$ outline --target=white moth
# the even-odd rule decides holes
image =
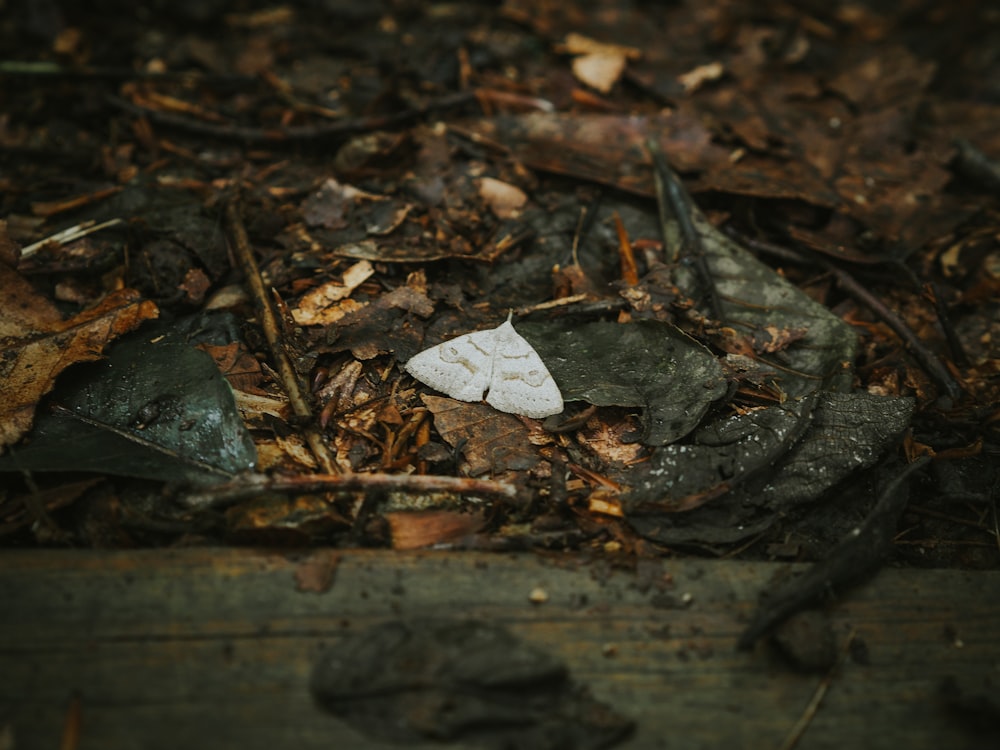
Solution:
[[[541,358],[528,342],[516,332],[511,323],[512,312],[506,322],[494,329],[466,334],[437,345],[415,355],[403,366],[414,378],[455,399],[470,402],[482,400],[484,392],[488,391],[485,401],[500,411],[536,418],[541,418],[564,411],[562,396]]]

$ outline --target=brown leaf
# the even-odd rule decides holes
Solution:
[[[488,405],[477,403],[466,403],[443,397],[424,395],[422,400],[435,417],[435,426],[444,440],[454,447],[460,447],[469,465],[468,472],[471,477],[489,472],[498,473],[510,470],[526,470],[535,467],[540,459],[535,447],[529,443],[529,431],[518,417],[497,411]]]
[[[345,270],[340,281],[330,281],[312,289],[302,296],[292,311],[293,318],[298,325],[327,325],[340,319],[353,308],[357,308],[358,302],[353,302],[346,310],[340,307],[337,303],[348,298],[352,292],[376,271],[368,260],[362,260]]]
[[[36,406],[40,398],[52,388],[56,376],[72,364],[98,359],[110,341],[138,326],[142,321],[157,317],[159,311],[153,302],[141,300],[136,290],[124,289],[111,293],[98,305],[64,321],[54,306],[15,271],[0,264],[0,286],[4,291],[0,304],[0,380],[3,384],[3,397],[0,401],[0,451],[20,439],[31,427]]]
[[[267,396],[268,392],[262,387],[263,375],[259,362],[247,349],[241,342],[232,342],[225,345],[200,344],[198,347],[212,357],[215,362],[234,390],[256,395]]]
[[[250,543],[299,545],[311,542],[315,538],[326,537],[335,530],[342,530],[350,524],[331,505],[324,495],[306,494],[285,498],[265,494],[258,498],[236,504],[226,511],[227,534],[238,543]]]

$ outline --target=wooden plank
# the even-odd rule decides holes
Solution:
[[[637,721],[637,732],[624,748],[779,747],[811,699],[821,677],[792,673],[766,645],[744,654],[733,647],[763,585],[788,566],[691,560],[644,564],[639,574],[573,558],[453,553],[344,552],[332,588],[321,594],[298,592],[294,577],[302,556],[233,549],[193,549],[178,551],[67,552],[57,551],[4,552],[0,566],[0,739],[10,730],[16,749],[57,747],[70,697],[79,694],[82,708],[80,748],[275,747],[318,748],[383,748],[313,706],[306,682],[321,648],[334,648],[343,635],[393,617],[472,617],[503,624],[521,638],[562,658],[594,695]],[[923,570],[886,570],[828,610],[840,640],[853,628],[868,654],[868,664],[848,658],[837,671],[826,697],[801,740],[800,748],[981,748],[984,740],[946,709],[938,693],[941,680],[950,676],[969,681],[996,680],[1000,656],[997,596],[1000,573]],[[549,593],[548,602],[532,605],[528,595],[537,586]]]

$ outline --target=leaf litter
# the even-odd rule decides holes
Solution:
[[[9,364],[37,345],[40,377],[4,378],[3,443],[21,456],[43,444],[43,421],[112,384],[72,363],[115,355],[109,344],[161,309],[174,324],[202,306],[226,308],[238,322],[234,337],[206,345],[236,390],[236,400],[188,344],[166,344],[177,365],[216,384],[199,413],[219,416],[213,436],[186,455],[182,436],[147,438],[202,397],[194,385],[171,401],[162,382],[127,386],[120,414],[77,412],[135,449],[138,430],[158,457],[141,476],[202,482],[157,511],[178,522],[204,513],[218,534],[292,533],[308,544],[478,543],[519,530],[523,544],[600,551],[610,539],[632,549],[731,551],[761,557],[834,502],[864,513],[876,500],[863,486],[865,471],[924,453],[963,451],[955,493],[986,497],[995,443],[996,357],[989,349],[996,220],[989,191],[951,160],[982,148],[987,163],[997,155],[997,108],[963,100],[957,81],[976,87],[970,56],[941,59],[863,32],[894,28],[889,17],[819,18],[799,9],[799,25],[760,16],[720,18],[691,6],[616,8],[596,25],[570,7],[511,2],[445,20],[416,12],[409,30],[450,23],[472,47],[452,50],[470,90],[458,92],[438,52],[410,56],[418,88],[386,91],[370,71],[359,71],[350,97],[334,101],[306,73],[328,61],[320,51],[301,69],[280,55],[253,57],[254,66],[302,86],[274,107],[244,89],[225,107],[207,79],[186,89],[166,80],[126,81],[109,101],[128,143],[101,150],[101,167],[58,195],[39,195],[26,161],[14,165],[8,179],[17,186],[4,227],[4,290],[20,290],[0,310],[21,328],[4,330],[5,376],[25,370]],[[543,422],[435,396],[403,373],[402,364],[422,350],[458,335],[490,330],[513,308],[519,330],[549,370],[569,408]],[[46,247],[19,261],[15,250],[63,229],[72,220],[114,221],[84,253]],[[44,477],[52,467],[112,473],[77,442],[77,454],[55,450],[31,471]],[[378,56],[395,47],[393,25],[360,21],[351,38]],[[259,479],[239,485],[250,465],[250,436],[268,476],[268,513],[239,493],[260,490]],[[885,298],[919,334],[899,344],[871,298]],[[238,43],[208,40],[215,66],[235,76]],[[35,144],[30,123],[15,122],[9,147]],[[234,259],[238,223],[256,264]],[[415,524],[406,530],[406,508],[385,503],[390,493],[409,498]],[[240,275],[262,281],[254,295],[232,293]],[[675,188],[656,160],[657,147],[679,175]],[[925,364],[934,360],[959,385],[949,389]],[[73,120],[81,144],[104,137]],[[103,322],[75,343],[67,331],[87,331],[88,314]],[[45,111],[22,91],[20,112]],[[142,543],[170,543],[173,537],[149,532]],[[832,540],[850,530],[840,521],[825,532]],[[300,148],[315,140],[325,147],[307,158]],[[186,69],[184,53],[162,64]],[[857,275],[861,294],[841,291]],[[499,70],[520,74],[515,89]],[[134,338],[121,351],[145,351]],[[63,184],[52,164],[48,184]],[[515,26],[499,35],[497,19]]]

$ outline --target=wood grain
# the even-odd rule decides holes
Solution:
[[[749,654],[735,652],[735,644],[764,585],[788,566],[691,560],[643,564],[638,573],[575,558],[453,553],[341,552],[332,586],[325,593],[299,592],[294,574],[308,555],[227,549],[193,549],[176,551],[69,552],[57,551],[6,552],[0,555],[0,738],[10,731],[17,749],[56,748],[73,695],[79,695],[82,714],[79,748],[382,748],[315,707],[306,688],[310,669],[321,649],[335,648],[344,634],[395,617],[473,617],[503,624],[519,637],[560,657],[595,696],[637,721],[638,729],[625,748],[778,748],[805,709],[822,676],[792,673],[765,643]],[[1000,655],[998,589],[1000,573],[923,570],[887,570],[826,609],[841,643],[853,627],[868,659],[848,658],[837,670],[830,689],[798,748],[976,748],[990,745],[943,705],[938,686],[949,675],[970,684],[996,683]],[[532,604],[528,596],[539,586],[549,594],[546,603]]]

